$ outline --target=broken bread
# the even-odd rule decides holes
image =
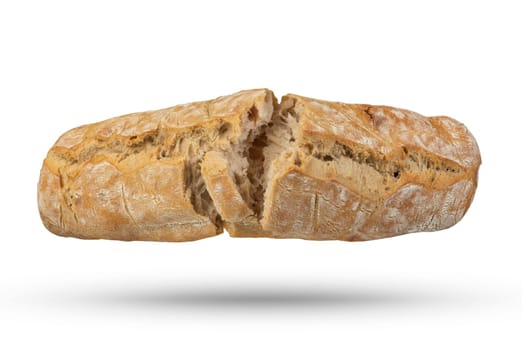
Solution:
[[[38,188],[38,205],[43,223],[50,231],[59,235],[90,239],[169,241],[190,241],[217,235],[226,229],[232,237],[262,237],[357,241],[388,237],[412,232],[441,230],[456,224],[469,208],[477,186],[478,171],[481,161],[477,143],[464,125],[448,117],[425,117],[407,110],[389,107],[329,102],[293,95],[285,95],[279,104],[270,89],[249,90],[207,101],[191,103],[155,111],[131,114],[72,129],[61,136],[48,153],[41,170]]]

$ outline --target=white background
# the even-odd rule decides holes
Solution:
[[[521,349],[522,314],[522,234],[520,226],[520,164],[521,42],[522,25],[515,1],[361,2],[357,5],[323,0],[316,2],[174,2],[51,1],[1,1],[0,6],[1,215],[0,238],[0,348],[102,349],[165,348],[284,348]],[[225,235],[188,244],[94,241],[60,238],[46,231],[40,221],[36,203],[36,186],[42,159],[59,135],[70,128],[114,116],[215,97],[244,89],[269,87],[279,96],[290,92],[323,99],[404,107],[426,115],[449,115],[465,123],[478,140],[483,160],[476,197],[464,220],[449,230],[360,243],[257,239],[233,239]]]

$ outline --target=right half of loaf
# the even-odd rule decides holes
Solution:
[[[452,226],[461,219],[469,207],[476,189],[480,155],[476,142],[464,125],[448,117],[424,117],[411,111],[384,106],[354,105],[322,101],[293,95],[284,96],[279,109],[266,133],[267,146],[264,150],[265,171],[263,181],[265,190],[259,230],[249,230],[239,227],[230,233],[235,236],[257,236],[322,240],[330,239],[356,241],[389,237],[411,232],[440,230]]]

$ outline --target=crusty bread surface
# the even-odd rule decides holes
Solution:
[[[457,224],[471,204],[477,185],[480,154],[476,141],[464,125],[449,117],[425,117],[410,111],[393,107],[329,102],[290,94],[283,97],[279,103],[269,89],[244,90],[212,100],[185,104],[160,110],[131,114],[72,129],[63,134],[52,147],[43,163],[38,184],[38,204],[43,224],[54,234],[90,239],[173,241],[190,241],[217,235],[225,229],[234,237],[262,237],[357,241],[383,238],[412,232],[441,230]]]

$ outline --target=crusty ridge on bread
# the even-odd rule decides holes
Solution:
[[[42,167],[38,191],[38,201],[41,217],[46,227],[58,235],[97,239],[176,241],[196,240],[221,233],[225,227],[231,236],[353,240],[367,240],[418,231],[432,231],[450,227],[460,220],[470,205],[476,188],[480,154],[474,138],[462,124],[448,117],[427,118],[410,111],[390,107],[336,103],[290,95],[284,96],[279,104],[269,89],[244,91],[212,100],[181,105],[161,110],[132,114],[72,129],[61,136],[49,152]]]

